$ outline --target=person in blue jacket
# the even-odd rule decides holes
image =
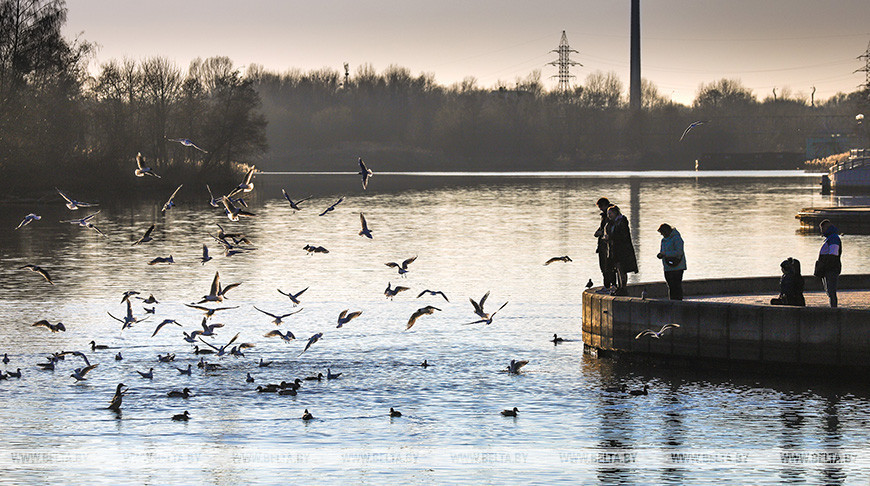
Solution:
[[[825,219],[820,224],[820,228],[822,235],[826,238],[822,246],[821,246],[818,259],[815,265],[814,276],[821,278],[832,308],[837,307],[837,281],[841,271],[842,242],[837,229],[829,220]]]
[[[669,292],[669,298],[672,300],[683,300],[682,280],[684,272],[687,268],[684,250],[684,242],[678,230],[666,223],[662,223],[658,229],[658,231],[662,236],[660,252],[657,254],[657,258],[661,259],[663,264],[665,279],[667,283]]]

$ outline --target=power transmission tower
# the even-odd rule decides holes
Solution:
[[[865,60],[865,66],[862,68],[855,71],[855,73],[860,72],[865,72],[865,82],[861,87],[865,90],[870,91],[870,43],[868,43],[868,46],[864,54],[858,56],[858,59]]]
[[[558,54],[558,60],[548,63],[548,65],[558,66],[559,70],[558,75],[550,76],[558,79],[558,83],[557,90],[561,93],[568,93],[571,89],[571,79],[575,77],[570,74],[570,66],[583,66],[578,62],[570,60],[570,53],[580,53],[570,48],[565,31],[563,31],[558,49],[550,51]]]

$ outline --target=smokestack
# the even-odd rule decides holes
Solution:
[[[630,79],[630,107],[632,111],[639,111],[641,107],[641,71],[640,58],[641,54],[640,49],[640,8],[639,4],[640,0],[631,0],[631,44]]]

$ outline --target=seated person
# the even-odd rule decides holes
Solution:
[[[781,268],[783,273],[780,280],[780,293],[779,297],[772,299],[770,304],[779,305],[806,306],[805,299],[803,295],[804,283],[800,268],[800,262],[790,257],[781,263]]]

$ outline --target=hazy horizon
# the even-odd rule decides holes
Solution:
[[[450,85],[468,76],[476,77],[479,87],[492,87],[499,81],[510,83],[539,69],[547,89],[555,88],[557,68],[546,63],[554,61],[562,30],[566,31],[571,47],[579,52],[571,57],[584,65],[571,69],[580,85],[593,71],[616,72],[628,89],[630,2],[554,1],[546,4],[506,3],[487,0],[468,5],[456,3],[432,4],[414,1],[404,3],[335,1],[325,5],[293,2],[258,2],[242,4],[225,0],[193,0],[180,4],[160,0],[146,3],[99,0],[68,0],[67,35],[99,44],[92,69],[111,59],[165,56],[184,68],[196,57],[229,56],[238,67],[256,64],[279,73],[295,68],[306,71],[327,67],[338,70],[348,61],[352,74],[362,64],[370,63],[378,72],[393,64],[405,67],[415,74],[432,73],[439,84]],[[807,0],[708,2],[683,3],[672,0],[641,2],[643,77],[653,82],[667,99],[690,105],[700,85],[724,78],[738,79],[760,99],[770,96],[774,88],[808,96],[815,85],[815,100],[825,100],[838,92],[851,93],[864,81],[863,73],[854,73],[864,65],[856,58],[867,49],[870,33],[863,20],[870,18],[870,2],[849,0],[823,5]]]

